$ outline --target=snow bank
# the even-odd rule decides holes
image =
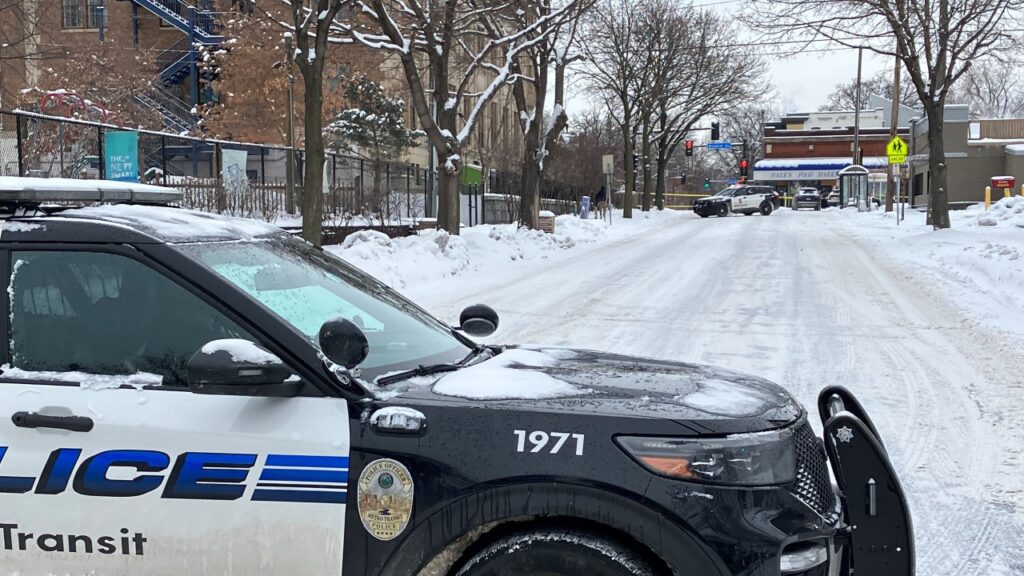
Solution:
[[[474,272],[501,274],[511,265],[532,261],[539,261],[583,247],[596,247],[606,240],[639,233],[650,227],[667,224],[677,218],[692,216],[688,213],[665,211],[660,213],[637,213],[633,220],[624,220],[618,215],[611,225],[604,221],[594,219],[584,220],[572,215],[563,215],[556,218],[556,234],[520,228],[515,225],[482,225],[464,228],[458,237],[438,230],[423,230],[416,236],[392,239],[379,232],[365,231],[350,235],[341,246],[326,247],[331,252],[396,289],[420,289],[452,277]]]
[[[970,225],[985,226],[1006,226],[1024,228],[1024,196],[1013,196],[1008,198],[1003,198],[991,205],[990,210],[986,212],[982,204],[974,205],[966,211],[970,218],[965,218]]]
[[[470,265],[470,253],[468,245],[462,237],[448,235],[445,231],[427,230],[416,236],[392,239],[385,234],[375,231],[362,231],[349,236],[342,245],[327,249],[392,287],[399,289],[406,287],[410,282],[421,282],[458,275]]]
[[[1024,335],[1024,300],[1020,296],[1024,281],[1024,197],[1003,198],[986,211],[981,203],[966,210],[951,212],[951,229],[935,231],[925,224],[925,213],[908,210],[906,221],[897,226],[893,215],[882,212],[859,213],[853,210],[829,211],[847,220],[854,235],[874,242],[886,257],[891,257],[932,274],[937,284],[949,298],[976,321],[995,328]]]

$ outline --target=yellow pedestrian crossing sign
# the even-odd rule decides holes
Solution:
[[[906,142],[896,135],[888,144],[886,148],[889,164],[902,164],[906,162],[907,154],[908,152]]]

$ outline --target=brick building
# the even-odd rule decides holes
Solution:
[[[774,184],[776,189],[790,193],[803,186],[812,186],[828,193],[835,187],[838,172],[853,163],[854,151],[854,113],[849,110],[789,114],[764,126],[763,140],[764,158],[755,163],[753,177],[756,181]],[[869,179],[874,193],[881,193],[885,187],[887,162],[885,148],[890,139],[890,113],[884,105],[871,110],[863,110],[860,114],[859,142],[861,151],[861,164],[870,171]],[[909,133],[907,128],[899,128],[898,133],[905,138]],[[900,122],[912,111],[901,109]]]

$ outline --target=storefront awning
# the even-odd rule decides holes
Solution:
[[[837,157],[818,157],[816,158],[778,158],[759,160],[754,167],[753,179],[759,181],[803,181],[832,180],[836,179],[839,171],[852,164],[851,158]],[[888,164],[887,157],[864,157],[863,166],[872,171],[884,170]]]

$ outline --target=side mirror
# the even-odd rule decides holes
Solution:
[[[327,321],[320,328],[318,338],[322,353],[332,362],[348,369],[352,369],[364,361],[369,353],[369,345],[365,335],[357,325],[348,319],[338,317]]]
[[[222,339],[209,342],[191,357],[187,365],[187,377],[190,391],[199,394],[210,394],[271,397],[291,397],[298,394],[302,383],[278,357],[252,342],[240,339]]]
[[[497,330],[499,323],[498,315],[491,307],[481,304],[476,304],[465,308],[460,315],[460,325],[459,329],[471,336],[478,337],[485,337],[491,335]]]

